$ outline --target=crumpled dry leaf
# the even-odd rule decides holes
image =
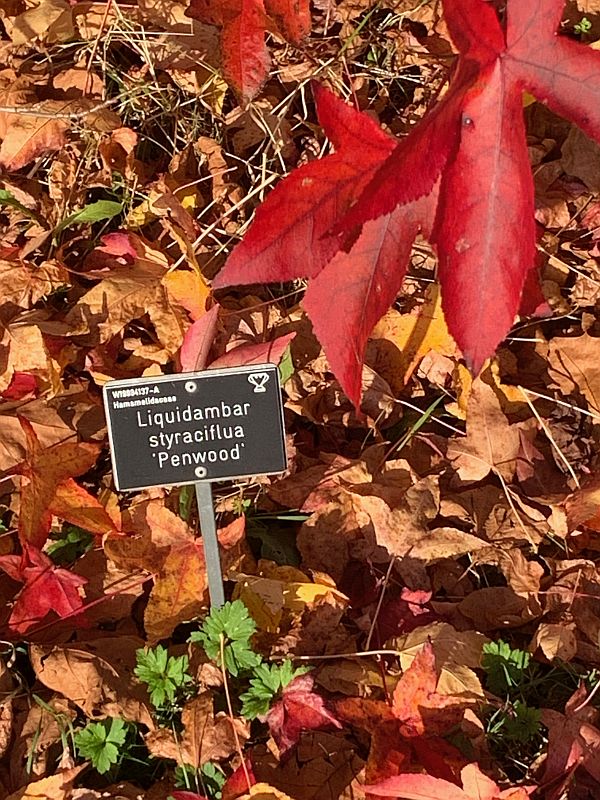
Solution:
[[[133,672],[136,662],[136,650],[143,647],[144,641],[132,636],[120,636],[115,638],[106,637],[84,643],[52,646],[30,645],[30,658],[37,677],[44,685],[72,701],[87,717],[95,718],[99,716],[118,717],[145,725],[152,731],[155,726],[148,702],[146,689],[135,679]]]
[[[520,448],[519,428],[516,424],[510,425],[502,410],[498,399],[493,389],[480,378],[473,382],[467,408],[467,436],[463,439],[451,440],[447,454],[462,481],[471,482],[482,480],[492,471],[498,474],[505,480],[510,481],[513,477]]]
[[[39,0],[38,4],[15,17],[11,32],[12,41],[16,45],[28,44],[35,38],[47,43],[65,42],[73,38],[74,31],[71,7],[66,0]]]
[[[239,718],[233,720],[222,711],[214,715],[213,704],[213,693],[206,691],[187,702],[182,712],[183,733],[176,736],[168,728],[160,728],[149,733],[145,738],[145,742],[151,755],[158,758],[171,758],[181,765],[189,765],[197,768],[209,761],[218,761],[230,757],[236,750],[236,734],[242,745],[250,736],[249,723]]]
[[[93,256],[111,266],[110,273],[84,295],[65,317],[65,322],[71,329],[71,335],[78,336],[90,334],[93,340],[103,343],[122,331],[133,320],[142,318],[148,313],[166,357],[172,357],[180,347],[188,324],[182,307],[172,300],[163,282],[168,272],[168,261],[162,252],[149,246],[139,237],[131,233],[114,233],[103,237],[103,245],[94,252]],[[162,356],[157,352],[155,357],[158,361]]]
[[[50,294],[61,286],[67,286],[70,281],[68,271],[57,261],[47,261],[38,266],[26,261],[0,259],[0,295],[3,303],[16,305],[24,309],[29,308],[46,295]]]
[[[356,748],[340,731],[338,735],[324,731],[315,731],[304,734],[297,747],[286,761],[281,762],[270,752],[260,745],[254,748],[253,755],[254,772],[258,781],[275,787],[287,794],[295,800],[323,800],[333,798],[344,800],[361,799],[359,783],[354,781],[359,774],[364,763],[357,753]]]
[[[53,775],[30,783],[25,787],[9,795],[5,800],[70,800],[74,781],[77,777],[87,766],[84,764],[70,769],[60,770]]]
[[[583,394],[593,412],[600,413],[600,360],[598,356],[600,344],[600,340],[586,332],[580,336],[570,337],[553,337],[548,345],[549,374],[553,382],[561,391],[565,397],[574,394]]]

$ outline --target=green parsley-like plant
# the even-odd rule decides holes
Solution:
[[[161,644],[153,648],[144,648],[136,651],[136,660],[137,664],[134,673],[139,680],[147,685],[151,702],[156,709],[162,709],[167,703],[172,705],[185,694],[187,689],[193,680],[187,671],[189,666],[189,658],[185,655],[175,657],[169,656],[167,650]]]
[[[201,645],[209,658],[219,666],[223,666],[221,652],[223,652],[224,667],[233,677],[238,677],[240,673],[254,670],[262,661],[261,657],[252,649],[250,641],[256,629],[256,624],[242,601],[237,600],[232,602],[226,602],[221,608],[213,609],[203,623],[200,630],[191,634],[190,641]]]
[[[98,773],[103,774],[109,771],[111,767],[119,762],[127,736],[127,723],[118,717],[98,722],[89,722],[82,730],[75,733],[75,743],[78,753],[82,758],[90,760]]]
[[[251,720],[266,714],[277,696],[294,678],[309,671],[307,667],[294,668],[292,661],[286,660],[281,665],[275,664],[268,665],[263,663],[256,667],[250,680],[250,688],[239,697],[242,703],[241,713],[246,719]]]
[[[529,669],[531,657],[530,653],[517,649],[512,649],[508,643],[498,639],[498,641],[484,644],[482,650],[482,667],[486,673],[486,683],[489,690],[499,696],[510,694],[518,687],[523,684]]]

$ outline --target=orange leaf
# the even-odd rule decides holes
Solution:
[[[73,497],[73,491],[69,495],[70,479],[86,472],[94,465],[100,451],[100,446],[95,444],[72,442],[63,442],[47,448],[42,447],[30,422],[25,417],[18,417],[26,438],[26,459],[9,470],[8,474],[18,474],[24,477],[21,489],[21,506],[19,520],[19,536],[22,542],[41,548],[46,540],[51,525],[54,502],[62,517],[65,511],[75,514],[76,507],[84,497],[97,514],[96,501],[81,488],[77,489],[77,496],[73,500],[74,506],[69,503],[69,497]],[[57,500],[58,489],[62,492]],[[114,527],[110,522],[110,529]]]
[[[437,693],[436,688],[438,679],[435,667],[435,657],[432,644],[428,642],[417,655],[396,686],[393,696],[393,712],[401,722],[401,730],[404,736],[411,737],[425,735],[439,735],[446,732],[461,720],[463,715],[463,701],[459,698]]]

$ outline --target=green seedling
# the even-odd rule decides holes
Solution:
[[[76,526],[70,525],[66,525],[61,533],[55,537],[51,533],[51,538],[55,539],[47,548],[47,553],[57,565],[62,566],[72,564],[76,559],[84,554],[93,547],[94,541],[94,536],[88,532]]]
[[[241,713],[246,719],[251,720],[263,716],[267,713],[280,692],[296,677],[309,671],[307,667],[294,668],[292,661],[286,660],[280,665],[274,664],[268,665],[263,663],[256,667],[253,671],[249,689],[239,697],[242,703]]]
[[[113,765],[118,763],[122,755],[127,735],[127,723],[117,717],[99,722],[90,722],[80,731],[75,734],[75,743],[78,753],[81,757],[90,761],[98,773],[103,774],[109,771]]]
[[[482,667],[486,673],[486,683],[489,690],[495,694],[500,696],[508,694],[523,683],[525,676],[530,664],[531,657],[530,653],[517,649],[511,649],[510,645],[500,639],[499,641],[484,644],[482,650]]]
[[[232,602],[227,602],[220,608],[211,610],[210,614],[204,621],[199,632],[194,632],[190,637],[190,641],[201,645],[205,651],[207,656],[219,666],[223,666],[232,676],[237,677],[243,672],[252,671],[261,663],[261,657],[253,651],[250,641],[256,629],[256,625],[253,619],[249,616],[247,608],[241,601],[237,600]]]
[[[174,705],[185,695],[193,680],[187,671],[189,666],[189,658],[185,655],[177,657],[168,656],[167,650],[159,644],[157,647],[140,649],[136,651],[136,660],[137,664],[134,673],[139,680],[147,685],[151,702],[156,709],[164,709],[166,704]]]

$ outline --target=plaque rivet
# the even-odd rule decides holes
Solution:
[[[194,381],[187,381],[185,384],[185,389],[188,393],[192,393],[196,391],[197,389],[197,383]]]
[[[194,472],[196,477],[201,478],[202,478],[206,477],[207,473],[207,471],[205,467],[200,466],[196,468]]]

